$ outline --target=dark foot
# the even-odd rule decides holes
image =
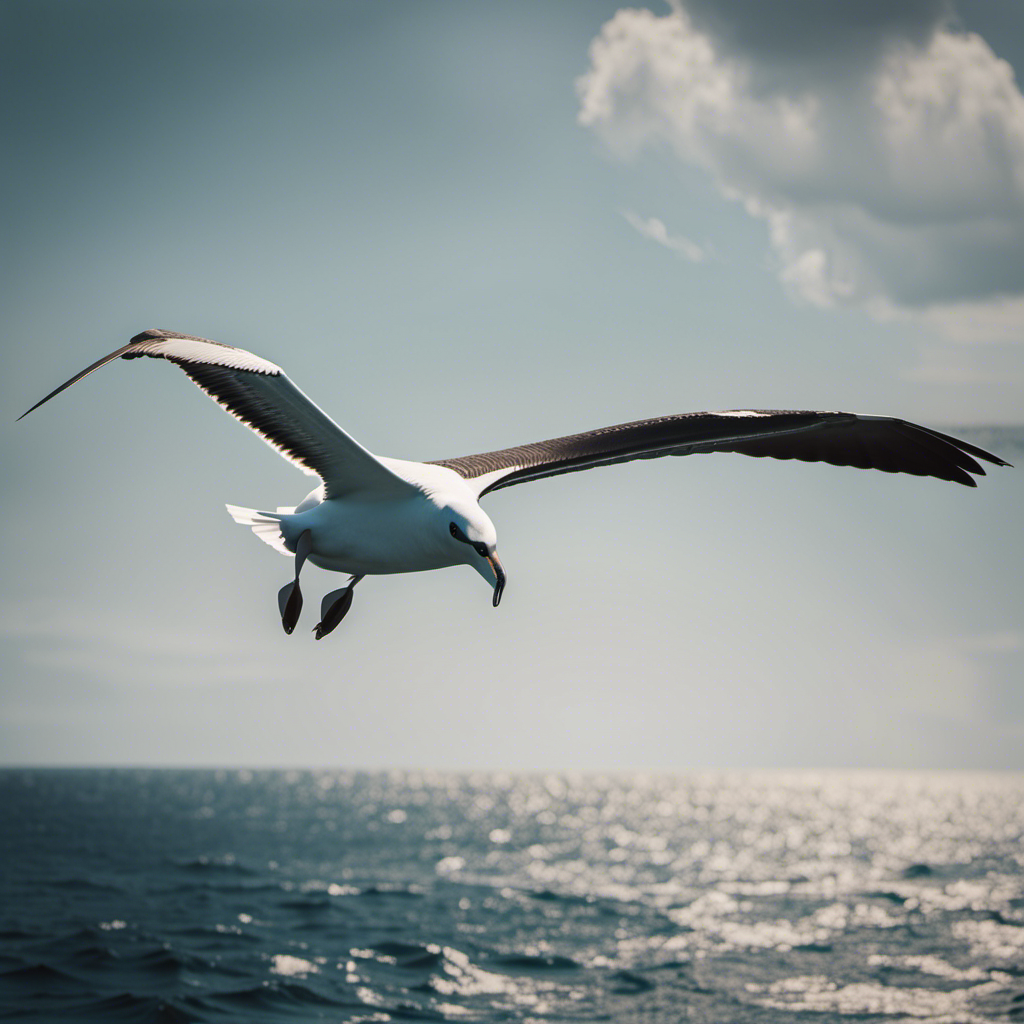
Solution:
[[[286,634],[292,634],[302,609],[303,599],[297,579],[281,588],[278,595],[279,608],[281,615],[283,628]]]
[[[353,598],[353,589],[350,585],[346,587],[328,594],[322,601],[321,610],[321,621],[314,629],[316,640],[321,639],[333,631],[342,620],[350,609]]]

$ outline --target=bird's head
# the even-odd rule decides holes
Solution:
[[[478,506],[471,509],[448,508],[447,527],[451,543],[458,548],[458,560],[470,565],[487,581],[493,585],[493,607],[499,604],[506,581],[506,574],[496,551],[496,531],[488,516]]]

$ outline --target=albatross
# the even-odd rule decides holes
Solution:
[[[408,461],[374,455],[350,436],[293,384],[279,366],[245,349],[169,330],[149,329],[75,375],[27,411],[20,419],[80,380],[115,359],[156,358],[175,363],[216,402],[319,484],[296,506],[269,511],[226,505],[231,517],[277,551],[294,559],[294,578],[279,591],[278,602],[284,632],[291,634],[297,624],[303,601],[298,578],[305,562],[350,576],[346,585],[323,598],[316,639],[331,633],[351,608],[354,587],[367,575],[401,573],[469,565],[492,586],[492,605],[498,606],[507,578],[497,553],[497,530],[478,502],[490,492],[537,479],[635,460],[713,452],[735,452],[750,456],[799,460],[932,477],[974,487],[973,475],[986,475],[978,460],[1004,467],[1010,463],[962,440],[898,418],[840,412],[749,409],[677,414],[630,422],[495,451],[428,462]]]

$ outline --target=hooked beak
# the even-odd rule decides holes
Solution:
[[[503,567],[495,551],[485,557],[495,577],[495,583],[492,604],[495,608],[499,605],[505,584],[507,578]]]

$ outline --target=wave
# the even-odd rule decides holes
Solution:
[[[230,1011],[253,1010],[284,1012],[306,1007],[319,1007],[340,1008],[365,1007],[365,1003],[358,1000],[354,1001],[328,997],[308,985],[293,981],[266,981],[260,985],[240,990],[207,995],[205,1000],[209,1005],[222,1007]]]
[[[557,955],[544,955],[510,954],[491,958],[487,964],[493,968],[520,971],[539,972],[544,973],[554,971],[559,972],[580,970],[582,965],[570,957]]]
[[[835,1020],[867,1015],[1024,1024],[1024,906],[1018,821],[1024,820],[1024,790],[1017,776],[965,779],[912,776],[743,776],[568,779],[392,774],[353,777],[344,787],[322,788],[316,776],[257,775],[245,783],[207,773],[57,773],[19,809],[19,827],[7,830],[0,938],[0,1020],[95,1024],[282,1024],[287,1021],[422,1020],[517,1024],[539,1019],[674,1022],[681,1017],[779,1024],[809,1015]],[[379,831],[379,821],[392,807],[416,807],[416,826]],[[196,799],[210,789],[225,814],[196,821]],[[90,835],[89,862],[66,845],[67,834]],[[254,800],[269,809],[265,816],[245,815]],[[331,817],[344,823],[344,833],[323,828]],[[511,837],[499,844],[487,838],[499,828]],[[445,858],[458,858],[460,871],[444,871]]]
[[[199,1011],[193,1001],[187,999],[178,1001],[152,996],[146,996],[123,993],[111,997],[107,997],[65,1008],[66,1020],[82,1024],[93,1021],[114,1024],[121,1022],[125,1024],[203,1024],[211,1018]]]
[[[198,874],[209,874],[239,876],[256,876],[260,872],[241,863],[232,855],[226,855],[218,857],[210,857],[204,855],[177,863],[176,867],[180,870]]]

